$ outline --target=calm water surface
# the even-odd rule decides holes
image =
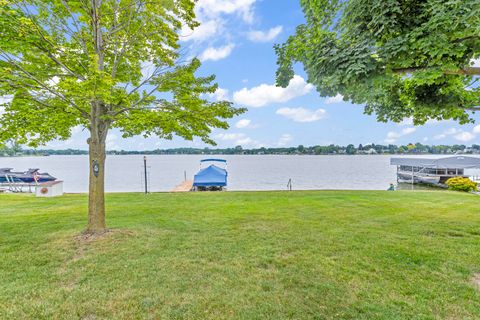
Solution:
[[[378,155],[372,156],[365,155],[351,156],[300,156],[290,155],[286,156],[276,155],[238,155],[234,156],[218,156],[228,161],[229,182],[228,190],[285,190],[289,179],[293,180],[293,189],[299,190],[318,189],[347,189],[370,190],[385,190],[391,182],[396,182],[395,176],[396,168],[389,164],[391,156]],[[34,157],[0,158],[0,167],[11,167],[19,171],[23,171],[29,168],[39,168],[64,181],[64,191],[74,193],[88,191],[88,156],[51,156],[49,157]],[[206,156],[188,155],[153,155],[148,157],[148,167],[150,191],[169,191],[184,180],[184,170],[190,180],[199,168],[199,160]],[[130,156],[107,156],[106,183],[107,192],[143,191],[143,156],[139,155]],[[480,175],[480,171],[471,170],[470,174]]]

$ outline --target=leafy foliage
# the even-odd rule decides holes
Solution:
[[[12,139],[35,147],[55,138],[66,139],[70,137],[72,127],[80,125],[90,130],[101,142],[110,128],[119,128],[125,137],[136,135],[156,135],[162,138],[170,139],[175,135],[191,140],[196,136],[208,143],[215,144],[209,137],[212,128],[228,128],[225,120],[245,110],[233,108],[229,101],[210,102],[203,98],[204,94],[214,92],[218,87],[213,82],[215,76],[203,77],[194,76],[201,64],[198,60],[184,61],[178,43],[178,31],[184,24],[192,28],[197,26],[194,13],[194,2],[190,0],[157,0],[145,2],[138,0],[110,0],[76,1],[54,0],[0,0],[0,96],[11,96],[13,100],[4,104],[5,111],[0,117],[0,141]]]
[[[460,177],[455,177],[447,180],[446,183],[448,186],[450,190],[467,192],[476,191],[478,190],[478,184],[468,178]]]
[[[293,66],[296,61],[302,63],[308,75],[308,81],[316,85],[317,89],[322,96],[334,96],[340,93],[344,98],[358,104],[365,104],[365,113],[371,114],[375,113],[379,121],[398,121],[411,116],[416,124],[423,124],[429,119],[455,119],[461,123],[472,122],[470,111],[480,110],[480,88],[474,84],[480,77],[480,68],[471,66],[471,60],[480,56],[480,2],[476,0],[381,0],[300,0],[307,22],[297,27],[296,34],[288,39],[286,43],[275,46],[278,59],[277,84],[285,87],[293,76]]]

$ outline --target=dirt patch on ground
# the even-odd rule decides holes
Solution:
[[[132,237],[136,235],[135,231],[127,229],[107,229],[105,232],[93,234],[89,233],[84,233],[74,236],[74,246],[76,249],[71,261],[75,262],[83,258],[85,252],[89,249],[90,245],[105,243],[114,243],[123,241],[124,239]]]
[[[74,237],[75,242],[83,244],[88,243],[89,243],[101,240],[105,240],[115,238],[120,238],[126,236],[132,236],[136,233],[134,231],[126,229],[107,229],[105,232],[92,234],[93,233],[81,233],[81,234]]]
[[[480,273],[475,273],[471,279],[471,282],[476,288],[480,290]]]
[[[108,229],[107,231],[100,234],[93,234],[83,233],[74,235],[73,238],[69,237],[62,239],[66,241],[72,250],[72,254],[67,257],[59,269],[58,272],[62,278],[62,287],[69,291],[73,290],[77,285],[81,274],[75,273],[68,274],[72,268],[72,264],[76,263],[83,259],[90,250],[96,250],[100,248],[104,245],[109,247],[113,243],[121,242],[128,238],[136,236],[136,231],[126,229]],[[83,319],[95,319],[96,316],[88,315]],[[95,246],[99,248],[92,248]]]

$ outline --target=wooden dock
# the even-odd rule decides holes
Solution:
[[[183,182],[175,187],[172,191],[173,192],[188,192],[192,189],[193,183],[193,181],[191,180],[187,180]]]

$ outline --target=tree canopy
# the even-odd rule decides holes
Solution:
[[[81,126],[90,131],[89,146],[90,167],[89,192],[89,220],[87,231],[95,233],[105,231],[104,178],[106,136],[111,128],[118,128],[125,137],[140,135],[170,139],[175,135],[190,140],[197,136],[206,143],[215,144],[209,136],[213,128],[228,128],[227,119],[243,112],[243,108],[234,108],[229,101],[208,101],[204,95],[217,91],[213,76],[200,77],[195,75],[201,64],[198,59],[186,59],[179,46],[179,32],[184,25],[193,28],[199,26],[194,17],[194,0],[0,0],[0,96],[12,97],[11,101],[4,103],[5,110],[0,117],[0,142],[10,140],[36,147],[53,139],[69,139],[72,127]]]
[[[293,68],[296,62],[303,64],[309,82],[315,85],[321,96],[343,95],[344,99],[357,104],[364,104],[366,114],[376,114],[378,121],[400,121],[405,118],[412,118],[415,124],[423,124],[429,119],[453,119],[463,123],[472,122],[472,112],[480,111],[480,90],[477,82],[480,76],[480,67],[473,65],[472,60],[480,58],[480,1],[476,0],[318,0],[300,0],[306,20],[286,42],[275,47],[278,58],[277,85],[286,86],[294,74]]]
[[[198,24],[194,19],[194,2],[189,0],[159,0],[146,2],[139,0],[80,0],[76,1],[54,0],[0,0],[0,95],[13,97],[13,101],[6,103],[4,113],[0,120],[0,140],[14,139],[22,143],[35,146],[56,138],[67,139],[70,135],[70,128],[80,125],[90,130],[95,111],[107,127],[119,128],[125,137],[141,134],[145,136],[154,135],[170,140],[174,134],[190,140],[197,135],[206,142],[214,143],[208,136],[212,127],[227,128],[225,120],[243,111],[233,108],[229,102],[207,102],[201,94],[214,92],[218,86],[212,83],[214,76],[196,77],[195,73],[200,66],[199,60],[183,61],[178,42],[178,32],[184,23],[194,29]]]

